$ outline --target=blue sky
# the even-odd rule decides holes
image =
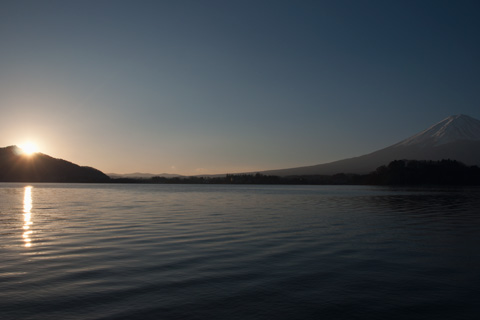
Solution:
[[[251,171],[312,165],[364,154],[395,143],[453,114],[467,114],[480,120],[480,1],[126,1],[0,1],[0,111],[0,147],[33,140],[42,152],[108,172],[140,172],[195,174]]]

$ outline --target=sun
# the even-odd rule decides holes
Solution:
[[[33,143],[32,142],[28,142],[19,146],[22,150],[23,154],[27,155],[31,155],[37,152],[38,150],[37,146]]]

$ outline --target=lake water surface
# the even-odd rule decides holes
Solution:
[[[0,184],[0,319],[480,319],[480,189],[355,187],[347,186],[139,185],[77,184],[6,184]]]

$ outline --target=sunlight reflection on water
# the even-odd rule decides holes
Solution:
[[[32,243],[30,236],[33,232],[31,229],[31,225],[33,224],[32,219],[32,211],[31,213],[32,205],[32,186],[26,186],[24,189],[23,212],[24,218],[23,231],[24,229],[23,235],[23,239],[25,247],[31,247]]]

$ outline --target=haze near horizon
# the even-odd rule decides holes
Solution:
[[[31,140],[41,152],[111,173],[149,172],[191,175],[258,171],[318,164],[361,155],[395,143],[451,115],[464,114],[480,119],[479,55],[480,3],[473,1],[361,1],[201,1],[88,1],[76,2],[54,1],[2,1],[0,5],[0,37],[2,44],[0,90],[1,125],[0,146],[21,145]]]

